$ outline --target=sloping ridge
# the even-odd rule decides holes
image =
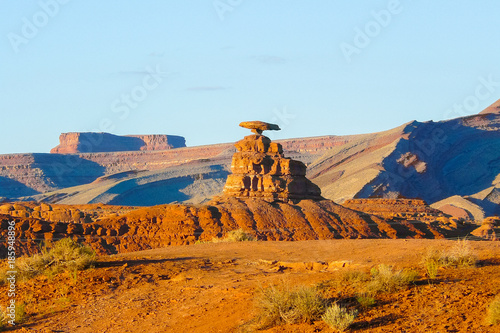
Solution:
[[[310,179],[321,187],[324,197],[340,203],[353,198],[421,198],[430,204],[456,195],[467,200],[450,200],[476,218],[500,214],[500,197],[498,189],[500,180],[500,114],[488,113],[437,122],[412,122],[390,131],[366,135],[334,149],[327,153],[310,166]],[[481,213],[473,207],[478,207]]]
[[[484,114],[493,113],[500,114],[500,99],[499,99],[491,105],[482,111],[481,110],[480,114]]]

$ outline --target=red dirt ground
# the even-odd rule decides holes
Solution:
[[[470,242],[472,250],[476,253],[480,261],[478,266],[473,268],[442,268],[434,281],[426,280],[420,261],[429,248],[448,249],[455,243],[449,240],[392,240],[368,239],[363,240],[322,240],[318,241],[213,243],[172,247],[101,257],[96,267],[73,276],[64,273],[51,278],[41,277],[25,282],[18,282],[18,302],[26,302],[27,321],[14,330],[21,332],[103,332],[111,333],[136,332],[238,332],[242,325],[255,317],[253,302],[259,288],[285,281],[292,286],[317,284],[321,282],[338,281],[340,275],[347,270],[368,271],[381,262],[398,268],[413,267],[420,271],[421,277],[416,284],[403,291],[378,296],[374,307],[362,310],[350,330],[355,332],[500,332],[500,327],[485,325],[486,308],[500,291],[500,242]],[[309,324],[283,325],[263,331],[276,333],[295,332],[335,332],[321,320]],[[329,297],[352,305],[352,291],[345,285],[333,282]],[[0,286],[0,303],[2,307],[7,301],[6,286]]]

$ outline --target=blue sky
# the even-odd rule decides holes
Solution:
[[[188,146],[237,141],[249,132],[236,126],[240,121],[259,120],[278,123],[283,131],[268,134],[273,139],[329,135],[357,134],[385,130],[413,120],[439,120],[478,112],[500,98],[500,50],[498,20],[500,1],[424,1],[245,0],[146,0],[136,1],[114,0],[56,0],[22,1],[0,0],[0,108],[2,112],[0,138],[0,153],[47,152],[58,143],[58,135],[63,132],[107,131],[116,134],[171,134],[185,136]],[[449,112],[455,106],[463,111]]]

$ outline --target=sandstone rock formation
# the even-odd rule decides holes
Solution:
[[[60,144],[56,147],[51,149],[50,153],[63,154],[88,153],[127,151],[141,151],[166,150],[176,148],[185,147],[185,140],[182,136],[162,135],[135,135],[119,136],[107,133],[94,133],[90,132],[84,133],[72,132],[74,133],[64,133],[59,136]]]
[[[424,200],[416,199],[395,199],[375,198],[373,199],[350,199],[345,201],[342,205],[348,208],[386,218],[397,217],[408,219],[417,219],[421,221],[433,221],[440,217],[444,217],[446,215],[442,212],[427,205]]]
[[[244,128],[251,129],[253,134],[261,135],[264,130],[280,130],[279,126],[275,124],[272,124],[260,121],[248,121],[246,122],[240,122],[239,126]]]
[[[239,198],[254,197],[272,200],[280,200],[286,202],[290,200],[313,199],[322,199],[320,188],[306,178],[306,167],[304,163],[284,157],[282,144],[272,142],[269,138],[260,134],[265,130],[280,130],[277,125],[256,121],[254,122],[243,122],[239,126],[251,129],[256,134],[247,136],[235,144],[237,151],[233,156],[231,166],[232,173],[228,177],[223,191],[225,195]]]
[[[500,240],[500,218],[497,216],[493,216],[487,218],[483,220],[482,225],[476,229],[471,233],[472,235],[483,239],[490,240]]]
[[[214,237],[223,238],[229,231],[241,228],[259,240],[292,241],[302,240],[360,238],[438,238],[463,237],[471,231],[468,225],[447,226],[438,221],[423,223],[417,220],[387,219],[349,209],[328,200],[302,200],[295,204],[285,203],[280,201],[270,202],[256,198],[246,198],[222,197],[202,206],[172,204],[137,209],[126,212],[126,207],[117,207],[125,213],[109,214],[109,207],[93,205],[94,211],[107,216],[90,223],[60,222],[49,222],[43,219],[31,217],[16,217],[0,212],[0,236],[3,240],[7,237],[8,221],[16,221],[16,236],[20,241],[16,249],[16,255],[37,253],[40,240],[55,240],[68,237],[87,243],[102,254],[121,253],[177,245],[193,244],[199,241],[211,241]],[[76,207],[68,206],[68,210],[74,211],[78,210],[89,215],[94,215],[90,207]],[[52,205],[40,207],[47,214],[62,208]],[[0,258],[5,258],[7,253],[6,242],[0,244]]]

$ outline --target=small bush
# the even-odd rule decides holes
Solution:
[[[43,248],[40,254],[36,254],[30,257],[23,257],[16,260],[16,266],[18,270],[18,275],[20,279],[28,279],[40,274],[51,275],[59,273],[63,271],[74,271],[86,269],[95,263],[96,257],[95,253],[90,247],[79,244],[69,238],[65,238]]]
[[[349,328],[349,327],[354,321],[358,314],[357,310],[346,311],[348,310],[338,305],[339,304],[334,304],[326,309],[326,313],[322,316],[322,320],[330,326],[330,327],[342,332]]]
[[[0,309],[0,331],[2,331],[5,325],[6,318],[4,313],[2,309]]]
[[[429,250],[423,258],[422,257],[422,262],[426,271],[427,276],[431,279],[432,279],[436,278],[438,274],[438,270],[442,265],[442,256],[440,252],[435,250]]]
[[[372,276],[370,281],[366,284],[366,290],[367,294],[372,295],[382,292],[392,292],[397,291],[407,286],[418,278],[418,273],[415,271],[406,269],[393,272],[393,268],[389,266],[381,264],[377,268],[373,268],[371,271]]]
[[[233,242],[250,241],[254,241],[255,239],[249,234],[242,229],[239,229],[235,230],[229,231],[225,238],[213,238],[212,242],[216,243],[221,242]]]
[[[259,314],[257,319],[259,329],[269,328],[284,323],[309,323],[320,318],[320,316],[324,313],[326,302],[316,289],[311,287],[302,287],[292,290],[285,286],[278,287],[272,286],[265,289],[262,289],[256,300],[256,304]]]
[[[495,325],[500,323],[500,298],[498,295],[490,304],[488,308],[486,320],[488,324]]]
[[[454,246],[450,250],[446,251],[429,250],[424,256],[422,260],[424,267],[429,278],[434,279],[437,275],[439,267],[468,267],[475,266],[477,262],[477,257],[470,248],[470,243],[464,239],[462,240],[458,240]]]
[[[366,308],[374,306],[376,302],[376,300],[372,297],[365,295],[360,295],[356,297],[357,302],[363,307]]]
[[[475,266],[477,262],[477,257],[470,248],[470,244],[467,240],[463,239],[464,240],[458,240],[456,244],[452,247],[450,251],[444,256],[445,264],[447,266],[466,267]]]
[[[23,303],[18,303],[20,304],[16,304],[15,316],[15,320],[14,320],[16,324],[19,324],[24,322],[26,318],[25,304]]]
[[[341,276],[340,281],[343,282],[351,284],[358,284],[363,283],[369,280],[369,275],[364,272],[358,271],[345,271]]]

